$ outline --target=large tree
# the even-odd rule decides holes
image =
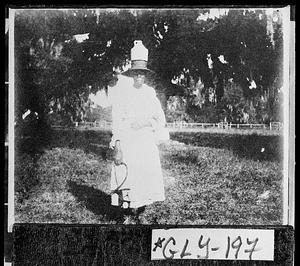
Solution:
[[[157,72],[156,89],[168,97],[172,95],[191,96],[189,92],[200,81],[205,85],[201,92],[207,95],[213,89],[216,96],[212,105],[224,104],[224,90],[229,80],[241,86],[245,98],[251,106],[258,106],[256,99],[264,95],[267,99],[271,115],[275,114],[274,110],[278,103],[278,97],[282,82],[282,33],[280,12],[268,13],[264,10],[249,11],[245,9],[231,10],[217,17],[210,16],[212,10],[196,9],[120,9],[38,10],[21,10],[16,13],[15,29],[17,88],[16,99],[17,113],[21,114],[27,109],[38,112],[41,117],[49,111],[49,101],[59,102],[67,112],[74,113],[74,109],[78,108],[78,99],[84,95],[106,87],[113,76],[114,69],[123,67],[130,60],[130,51],[134,40],[141,39],[149,51],[149,67]],[[88,34],[89,39],[78,43],[74,37],[79,34]],[[206,104],[186,109],[196,111],[211,106]],[[212,63],[208,65],[208,54]],[[207,104],[210,97],[204,97]],[[222,54],[224,61],[218,59]],[[194,101],[186,101],[193,105]]]

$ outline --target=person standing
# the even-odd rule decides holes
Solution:
[[[159,153],[155,138],[155,131],[164,128],[166,123],[165,116],[160,103],[153,88],[145,84],[146,80],[153,77],[154,72],[147,68],[148,54],[148,50],[143,46],[142,41],[136,40],[131,51],[131,67],[126,71],[120,74],[132,78],[132,82],[123,86],[120,83],[112,107],[112,139],[110,145],[114,150],[114,160],[111,175],[112,205],[118,205],[125,209],[127,208],[136,209],[146,206],[158,201],[165,201],[165,196],[164,185]]]

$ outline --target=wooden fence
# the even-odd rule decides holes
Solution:
[[[171,123],[166,123],[166,127],[172,129],[199,129],[208,128],[229,129],[256,129],[281,130],[283,127],[283,123],[277,122],[272,122],[268,124],[234,124],[226,122],[212,123],[187,123],[183,121],[179,121]],[[97,127],[107,129],[111,129],[112,125],[112,122],[103,120],[104,121],[86,122],[79,122],[81,123],[76,122],[74,126],[82,126]]]
[[[103,121],[86,122],[85,121],[83,122],[75,122],[75,127],[79,126],[83,126],[98,127],[102,128],[109,129],[112,127],[112,122],[103,120]]]
[[[265,129],[276,130],[280,130],[283,128],[283,124],[279,122],[271,122],[269,125],[265,124],[234,124],[226,122],[212,123],[194,123],[178,122],[175,122],[171,123],[166,123],[166,127],[169,128],[177,128],[181,129],[188,128],[209,128],[230,129],[235,129],[233,128],[240,129]]]

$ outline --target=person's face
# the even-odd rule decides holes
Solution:
[[[135,74],[133,78],[134,80],[134,87],[139,88],[144,84],[145,80],[145,75],[143,73],[139,73],[139,71],[136,75]]]

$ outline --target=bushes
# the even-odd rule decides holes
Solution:
[[[255,133],[251,134],[240,134],[236,133],[234,134],[218,133],[200,132],[202,133],[188,132],[170,132],[170,137],[174,140],[197,146],[208,147],[231,150],[239,156],[255,160],[281,161],[283,158],[283,140],[282,136],[276,135],[260,135]]]

